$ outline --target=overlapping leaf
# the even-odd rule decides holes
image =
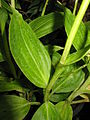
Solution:
[[[9,32],[9,38],[10,48],[13,56],[17,64],[28,79],[34,84],[39,87],[44,88],[47,86],[49,79],[50,74],[51,62],[49,55],[45,48],[42,44],[38,39],[33,31],[29,25],[25,22],[20,14],[15,10],[13,10],[13,13],[12,18],[10,23]]]
[[[57,12],[55,13],[51,13],[47,15],[39,17],[34,20],[29,23],[31,24],[29,24],[37,36],[39,38],[40,38],[56,30],[57,30],[57,29],[62,27],[64,23],[64,17],[63,13],[59,13]]]
[[[64,101],[57,103],[55,106],[57,110],[61,116],[61,120],[72,120],[73,114],[72,108],[69,103],[68,103]]]
[[[57,111],[56,110],[55,106],[50,102],[47,102],[45,103],[41,106],[40,107],[36,112],[32,118],[32,120],[38,120],[36,119],[43,120],[61,120],[59,115]]]

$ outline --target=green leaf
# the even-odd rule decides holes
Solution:
[[[17,91],[22,92],[26,89],[25,88],[21,86],[21,84],[17,81],[16,80],[12,81],[0,80],[0,92],[4,92],[16,90]],[[5,78],[4,77],[4,79],[5,79]]]
[[[0,62],[3,62],[4,61],[1,51],[0,54]]]
[[[3,120],[21,120],[26,116],[29,111],[30,107],[30,103],[26,100],[23,98],[17,96],[11,95],[3,95],[5,96],[0,96],[0,119]]]
[[[81,94],[83,93],[87,93],[90,94],[90,76],[88,76],[87,80],[86,80],[79,90],[77,92]]]
[[[89,21],[85,23],[87,30],[87,38],[85,46],[86,46],[90,45],[90,21]]]
[[[72,108],[69,103],[68,103],[64,101],[57,103],[55,106],[57,110],[61,116],[61,120],[72,120],[73,114]]]
[[[86,55],[90,50],[90,45],[82,49],[77,51],[77,52],[70,54],[67,58],[65,64],[67,65],[72,64],[79,61],[80,60],[85,56],[86,56]]]
[[[47,102],[45,103],[41,106],[40,107],[35,113],[33,117],[32,116],[32,120],[38,120],[36,119],[41,120],[61,120],[57,111],[56,110],[54,105],[50,102]]]
[[[43,45],[38,39],[34,33],[29,25],[25,22],[20,14],[15,10],[13,10],[13,13],[12,18],[10,23],[9,32],[9,41],[11,52],[17,64],[20,68],[21,70],[28,79],[35,85],[39,87],[44,88],[47,86],[49,79],[50,75],[51,63],[50,57],[47,51]]]
[[[38,38],[40,38],[56,30],[57,30],[57,29],[62,27],[64,23],[63,24],[64,20],[64,16],[63,13],[59,13],[57,12],[55,13],[51,13],[47,15],[39,17],[30,22],[30,24],[29,24],[33,30],[36,34]]]
[[[59,94],[52,94],[50,97],[50,101],[55,102],[59,102],[64,100],[68,98],[66,97],[68,97],[70,93],[61,93]]]
[[[12,9],[11,8],[5,1],[6,0],[1,0],[1,4],[3,7],[4,8],[10,12],[12,13]]]
[[[85,44],[86,40],[86,28],[83,22],[81,22],[80,26],[76,34],[75,38],[73,42],[73,44],[77,51],[78,50],[79,50],[83,48]],[[66,32],[68,37],[69,34],[75,19],[75,17],[72,13],[68,8],[64,8],[65,10],[64,9],[65,15],[65,24],[64,22]]]
[[[5,27],[6,22],[8,18],[8,14],[6,10],[4,8],[0,8],[0,27],[2,34],[3,34]]]
[[[65,93],[70,92],[74,90],[81,85],[84,80],[84,75],[85,77],[84,72],[83,73],[81,69],[80,71],[76,72],[73,72],[68,75],[68,73],[66,76],[61,78],[57,80],[53,87],[52,92],[55,93],[63,93],[64,92]]]

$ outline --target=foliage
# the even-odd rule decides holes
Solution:
[[[30,115],[28,119],[35,120],[39,119],[40,120],[72,120],[73,114],[72,104],[82,103],[85,102],[89,102],[90,86],[90,26],[90,21],[83,22],[82,20],[89,5],[90,0],[83,0],[81,4],[80,9],[75,17],[76,9],[75,7],[73,14],[69,9],[59,2],[54,2],[56,9],[54,12],[46,12],[50,1],[46,0],[45,2],[38,0],[31,1],[25,0],[23,4],[27,2],[30,4],[26,13],[26,16],[22,15],[21,12],[22,5],[19,0],[14,1],[14,0],[6,1],[1,0],[0,3],[0,119],[5,120],[23,120],[30,110]],[[63,31],[64,28],[67,35],[65,46],[55,45],[53,41],[51,42],[54,44],[49,44],[50,40],[53,40],[53,36],[57,35],[57,31]],[[40,105],[37,110],[35,109],[36,112],[32,115],[31,111],[32,110],[32,105]],[[74,6],[77,7],[77,1]],[[30,19],[29,17],[25,18],[30,14]],[[33,15],[34,20],[31,20]],[[78,101],[78,96],[81,97]],[[39,9],[39,15],[37,12]],[[64,39],[62,43],[65,43]],[[41,3],[41,6],[38,5]]]

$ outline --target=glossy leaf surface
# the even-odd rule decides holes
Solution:
[[[68,103],[64,101],[57,103],[55,106],[57,110],[61,116],[61,120],[72,120],[73,114],[72,108],[69,103]]]
[[[60,29],[63,25],[64,19],[64,15],[61,13],[55,12],[57,13],[50,13],[50,14],[39,17],[34,20],[29,23],[31,24],[29,24],[37,36],[39,38],[40,38],[58,29],[59,27]]]
[[[12,18],[10,23],[9,32],[9,38],[10,48],[13,56],[17,64],[20,68],[26,77],[34,84],[39,87],[44,88],[47,86],[49,80],[51,64],[51,61],[48,53],[43,45],[38,39],[31,28],[23,19],[21,15],[17,11],[13,10],[13,13]]]
[[[38,120],[36,119],[43,120],[61,120],[57,111],[56,110],[55,106],[50,102],[47,102],[45,103],[41,106],[40,107],[35,113],[33,117],[32,116],[32,120]]]
[[[3,120],[22,120],[27,114],[29,112],[30,106],[29,102],[23,98],[17,96],[11,95],[3,95],[5,96],[0,96],[0,119]]]

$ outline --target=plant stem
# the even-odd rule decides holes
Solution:
[[[48,4],[48,1],[50,0],[46,0],[43,10],[41,16],[44,16],[46,9],[46,8]]]
[[[89,102],[89,99],[84,99],[82,100],[72,101],[71,104],[77,104],[87,102]]]
[[[1,6],[1,0],[0,1],[0,8]]]
[[[58,64],[54,74],[51,79],[49,84],[48,85],[46,89],[46,94],[45,92],[44,100],[45,102],[49,100],[49,95],[50,91],[58,78],[59,78],[60,74],[63,72],[63,68],[65,68],[61,65],[60,67],[60,64]]]
[[[74,10],[73,11],[73,15],[77,14],[76,13],[77,6],[78,4],[78,0],[76,0],[75,3]]]
[[[15,0],[11,0],[11,5],[14,9],[15,7]]]
[[[31,102],[28,104],[33,105],[40,105],[42,103],[38,102]]]
[[[64,64],[66,59],[68,55],[72,44],[76,34],[78,30],[80,24],[87,9],[89,4],[89,0],[83,0],[82,5],[81,3],[80,9],[77,15],[72,27],[69,35],[66,43],[64,51],[61,57],[60,63],[63,64]],[[78,41],[77,40],[77,42],[78,42]]]

